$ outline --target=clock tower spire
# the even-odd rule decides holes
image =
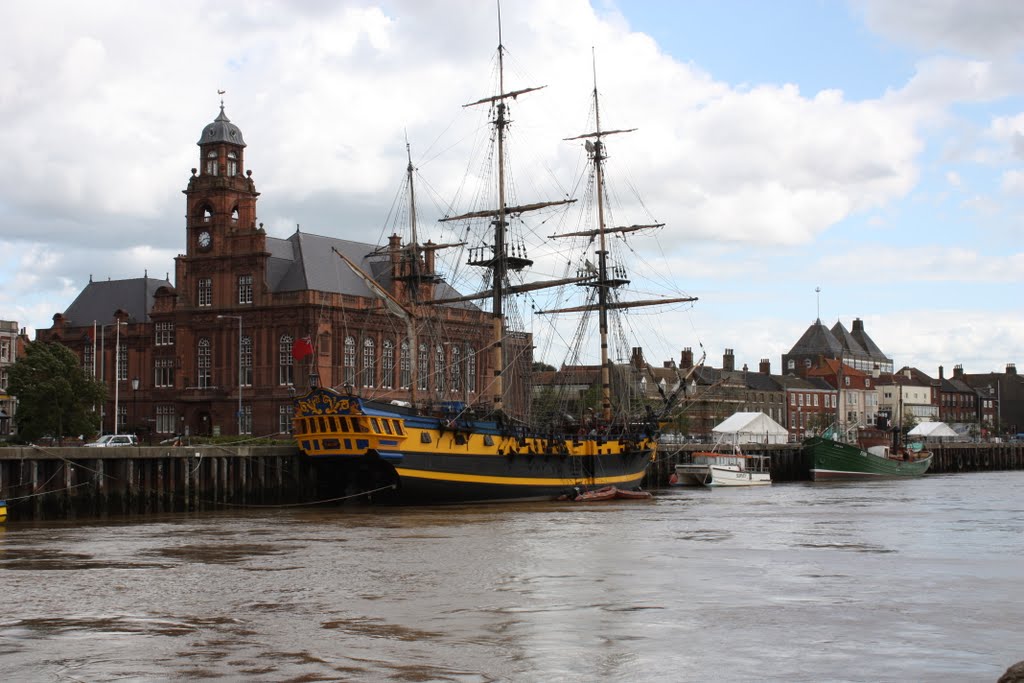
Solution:
[[[198,170],[194,168],[185,193],[187,197],[187,254],[224,253],[224,243],[234,236],[256,231],[255,203],[258,196],[250,172],[243,176],[245,143],[240,129],[227,117],[222,99],[219,113],[213,122],[205,126],[198,142],[200,153]]]

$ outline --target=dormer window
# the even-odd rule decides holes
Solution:
[[[218,175],[217,151],[211,151],[207,153],[206,169],[205,170],[206,174],[214,176]]]
[[[237,153],[233,152],[228,152],[227,157],[228,160],[227,165],[227,176],[232,177],[238,175],[238,170]]]

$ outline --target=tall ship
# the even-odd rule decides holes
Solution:
[[[656,452],[658,437],[686,383],[683,377],[650,402],[635,391],[637,365],[613,361],[613,353],[628,336],[620,311],[657,305],[687,305],[696,298],[679,294],[626,300],[630,279],[622,256],[636,253],[628,242],[663,227],[657,222],[616,226],[610,222],[605,172],[606,138],[631,131],[602,129],[595,67],[591,113],[592,131],[566,139],[579,148],[587,163],[577,182],[582,198],[519,202],[509,169],[510,108],[544,86],[507,89],[499,13],[495,93],[463,106],[487,108],[487,151],[479,176],[487,180],[490,191],[473,195],[470,210],[441,218],[439,227],[455,239],[420,243],[411,154],[407,170],[408,236],[403,242],[395,239],[381,251],[393,265],[390,279],[402,282],[407,300],[399,300],[339,252],[338,256],[382,299],[413,352],[402,358],[402,372],[410,375],[407,398],[386,400],[363,387],[323,387],[314,374],[307,392],[295,398],[293,428],[300,451],[317,461],[320,480],[337,496],[363,496],[377,502],[420,504],[565,499],[612,487],[623,492],[637,491]],[[446,377],[425,378],[426,360],[416,352],[442,323],[437,307],[472,304],[487,312],[490,342],[463,366],[455,365]],[[593,346],[592,383],[534,388],[534,377],[555,370],[532,361],[534,338],[525,329],[524,305],[529,304],[531,320],[570,320],[546,329],[573,329],[566,367],[581,367],[585,342]],[[475,293],[463,295],[446,285],[447,296],[437,296],[440,279],[433,261],[442,248],[458,254],[459,271],[470,269],[481,273]],[[532,279],[527,240],[540,234],[566,270],[545,280]],[[481,400],[451,400],[456,384],[464,386],[477,363],[485,369]],[[554,305],[538,308],[534,295],[547,290]],[[580,219],[569,219],[569,208],[583,208]],[[547,234],[555,223],[560,224],[558,234]]]

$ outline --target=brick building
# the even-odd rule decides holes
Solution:
[[[97,417],[99,431],[131,430],[158,437],[177,433],[274,435],[290,431],[292,396],[312,377],[325,386],[351,385],[361,395],[384,399],[477,401],[483,392],[483,377],[492,376],[484,337],[491,330],[489,314],[466,302],[428,307],[424,302],[458,295],[434,273],[433,248],[407,245],[395,234],[383,247],[298,231],[286,238],[269,237],[257,220],[257,190],[250,170],[243,174],[245,143],[240,129],[227,118],[222,104],[219,115],[201,131],[198,168],[193,168],[186,189],[185,251],[175,258],[175,280],[148,278],[89,283],[65,312],[55,315],[52,328],[37,331],[37,339],[59,341],[71,347],[108,387],[108,402]],[[415,313],[440,321],[436,326],[418,322],[414,342],[406,323],[390,313],[377,290],[383,290]],[[337,251],[359,266],[368,279],[343,264]],[[519,345],[531,345],[528,334]]]

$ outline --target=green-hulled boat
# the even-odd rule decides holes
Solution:
[[[893,450],[886,446],[878,446],[866,451],[855,445],[841,442],[824,437],[812,437],[803,443],[804,456],[809,466],[810,478],[815,481],[850,480],[884,478],[917,477],[926,473],[932,463],[932,454],[927,451],[914,452],[910,449]]]

